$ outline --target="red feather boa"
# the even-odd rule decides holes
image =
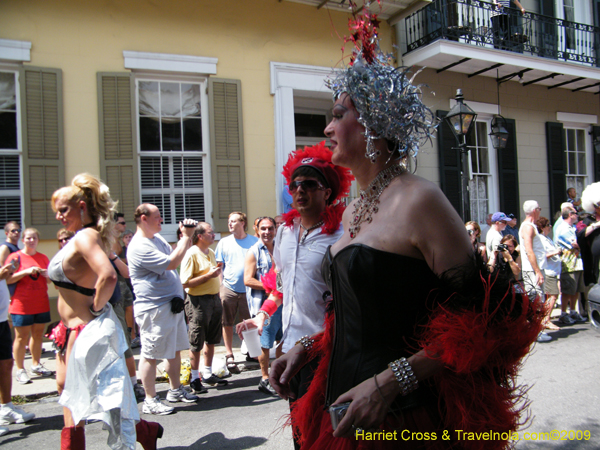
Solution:
[[[321,215],[321,218],[324,222],[322,229],[325,234],[334,234],[339,228],[345,208],[345,205],[337,203],[339,204],[327,206]],[[294,219],[300,217],[300,214],[297,210],[293,209],[282,215],[285,222],[285,226],[293,227]]]
[[[485,273],[481,273],[479,286],[468,295],[450,294],[441,289],[431,295],[444,296],[431,315],[430,320],[421,336],[420,343],[429,355],[441,360],[446,367],[433,378],[440,400],[440,413],[444,419],[444,430],[462,430],[466,433],[515,431],[527,421],[528,415],[522,420],[521,415],[529,405],[525,396],[527,389],[516,385],[516,376],[523,357],[527,354],[541,329],[544,311],[541,301],[530,302],[526,295],[515,295],[514,286]],[[328,368],[334,334],[334,318],[332,312],[326,316],[324,333],[319,335],[309,353],[309,359],[319,355],[321,359],[308,392],[293,405],[289,422],[293,425],[294,434],[301,444],[309,447],[320,439],[323,429],[323,409]],[[458,448],[469,450],[499,450],[511,447],[515,442],[500,440],[461,440]],[[324,441],[344,447],[354,448],[358,441],[330,437]]]

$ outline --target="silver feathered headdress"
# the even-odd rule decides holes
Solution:
[[[374,163],[380,152],[375,148],[374,139],[388,139],[388,149],[391,157],[397,149],[399,158],[416,155],[420,146],[432,137],[438,122],[434,114],[422,101],[422,85],[413,85],[414,78],[420,71],[411,76],[410,68],[393,66],[393,55],[381,52],[377,32],[378,23],[376,16],[367,12],[349,21],[351,36],[345,38],[345,42],[351,42],[355,45],[349,66],[327,81],[327,85],[333,92],[334,101],[344,92],[349,95],[359,115],[358,121],[366,128],[365,136],[367,141],[366,157]]]

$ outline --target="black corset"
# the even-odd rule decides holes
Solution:
[[[329,363],[326,398],[326,407],[333,403],[338,397],[363,381],[386,369],[388,363],[403,356],[407,357],[419,351],[416,339],[420,327],[426,322],[431,306],[427,300],[430,292],[439,285],[439,280],[431,270],[425,261],[375,249],[362,244],[352,244],[339,251],[333,259],[328,249],[322,264],[322,275],[332,292],[335,312],[335,334],[331,358]]]

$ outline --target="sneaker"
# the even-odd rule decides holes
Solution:
[[[135,337],[131,342],[130,346],[132,349],[135,348],[141,347],[140,337]]]
[[[207,378],[203,378],[203,382],[211,386],[217,386],[215,385],[222,386],[226,386],[229,382],[220,378],[213,374],[211,374],[211,376]]]
[[[537,338],[537,342],[546,342],[552,340],[552,337],[546,333],[545,332],[541,332],[538,336]]]
[[[184,389],[181,384],[178,389],[174,390],[169,389],[167,393],[166,400],[172,403],[179,402],[193,403],[199,400],[198,396],[189,392]]]
[[[150,399],[146,398],[143,405],[142,412],[145,414],[162,415],[166,415],[170,414],[174,412],[174,408],[170,406],[164,404],[157,398]]]
[[[31,382],[26,370],[24,369],[19,369],[21,370],[17,370],[16,379],[18,383],[23,384],[27,384]]]
[[[0,424],[5,425],[13,423],[21,424],[29,421],[35,417],[35,414],[31,413],[28,413],[11,403],[10,403],[0,408]]]
[[[208,393],[208,390],[203,385],[199,377],[190,383],[190,386],[195,394],[204,394]]]
[[[47,369],[40,362],[40,364],[36,366],[32,366],[30,369],[30,374],[34,376],[38,376],[47,377],[54,375],[54,372]]]
[[[267,379],[261,379],[258,386],[258,390],[268,395],[277,396],[278,396],[277,392],[275,390],[270,384],[269,380]]]
[[[145,390],[141,384],[137,383],[133,385],[134,395],[135,393],[136,400],[140,401],[145,399],[146,393],[145,395]]]
[[[576,311],[571,311],[569,315],[572,320],[576,323],[584,323],[587,321]]]
[[[9,432],[9,429],[6,427],[0,426],[0,436],[1,436]]]
[[[558,320],[560,322],[564,324],[571,325],[575,323],[574,319],[567,313],[565,312],[566,313],[562,313]]]

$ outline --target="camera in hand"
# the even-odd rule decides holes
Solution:
[[[332,429],[335,431],[337,427],[345,415],[350,404],[350,402],[348,402],[335,405],[331,406],[329,409],[332,425]]]
[[[499,252],[508,251],[508,246],[504,244],[498,244],[497,247],[497,249]]]

